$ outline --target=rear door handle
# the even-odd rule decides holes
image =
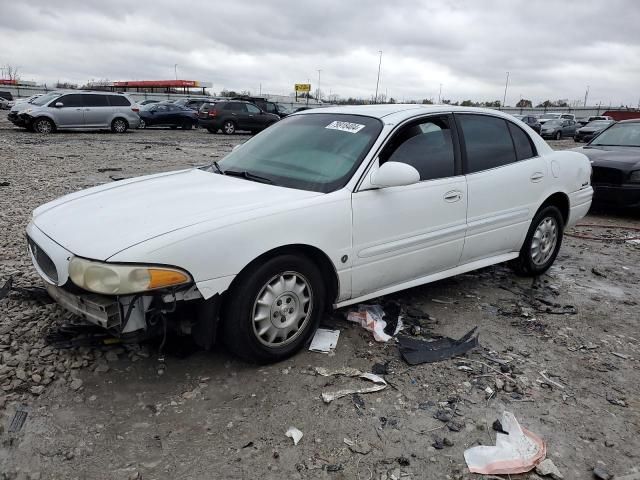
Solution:
[[[530,180],[535,183],[539,182],[540,181],[544,178],[544,174],[540,172],[535,172],[535,173],[531,175]]]
[[[458,201],[462,199],[462,192],[455,190],[447,192],[444,196],[444,200],[451,203],[454,202]]]

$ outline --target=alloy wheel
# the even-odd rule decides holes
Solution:
[[[266,282],[257,295],[253,308],[253,331],[257,340],[264,345],[272,348],[281,347],[290,343],[302,334],[310,320],[313,306],[313,294],[309,281],[298,272],[288,271],[274,276]]]
[[[558,239],[558,225],[556,219],[553,217],[545,217],[538,225],[534,233],[531,243],[531,258],[534,264],[538,266],[543,265],[550,259],[554,252]]]

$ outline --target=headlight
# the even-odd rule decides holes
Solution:
[[[81,288],[96,293],[114,295],[123,295],[137,293],[164,288],[188,284],[193,280],[186,272],[173,268],[139,265],[111,264],[87,260],[74,256],[69,263],[69,276],[74,284]]]
[[[629,178],[629,181],[633,183],[640,183],[640,170],[635,170],[637,171],[632,171]]]

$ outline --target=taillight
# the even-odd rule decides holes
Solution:
[[[216,109],[213,109],[209,111],[208,114],[209,117],[216,117],[218,113]]]
[[[137,106],[133,106],[131,109],[133,110],[131,111],[138,112],[139,112],[139,108]]]

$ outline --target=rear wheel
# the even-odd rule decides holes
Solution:
[[[192,129],[193,125],[193,123],[189,120],[184,120],[181,126],[182,129],[184,130],[188,130]]]
[[[32,124],[32,128],[34,132],[42,134],[47,134],[55,132],[55,125],[52,120],[43,117],[41,118],[37,118]]]
[[[225,134],[229,135],[234,134],[236,130],[236,126],[234,122],[230,120],[228,120],[223,123],[223,125],[222,129]]]
[[[138,129],[139,128],[142,129],[146,128],[146,122],[142,119],[141,118],[139,125]]]
[[[128,130],[128,125],[127,121],[121,118],[117,118],[112,121],[111,127],[111,131],[115,133],[124,133]]]
[[[554,262],[560,248],[563,236],[564,224],[562,215],[559,209],[552,204],[541,209],[534,218],[531,224],[524,243],[521,249],[519,257],[514,262],[514,268],[520,274],[528,276],[535,276],[540,275],[546,271]]]
[[[178,128],[178,126],[176,125],[171,125],[170,128],[174,130]]]
[[[207,131],[210,133],[214,134],[218,131],[216,129],[212,128],[207,128]]]
[[[322,276],[317,266],[307,258],[287,254],[270,259],[238,278],[232,290],[223,315],[223,339],[231,351],[242,358],[259,363],[275,362],[289,357],[302,348],[317,328],[324,306],[325,291]]]

